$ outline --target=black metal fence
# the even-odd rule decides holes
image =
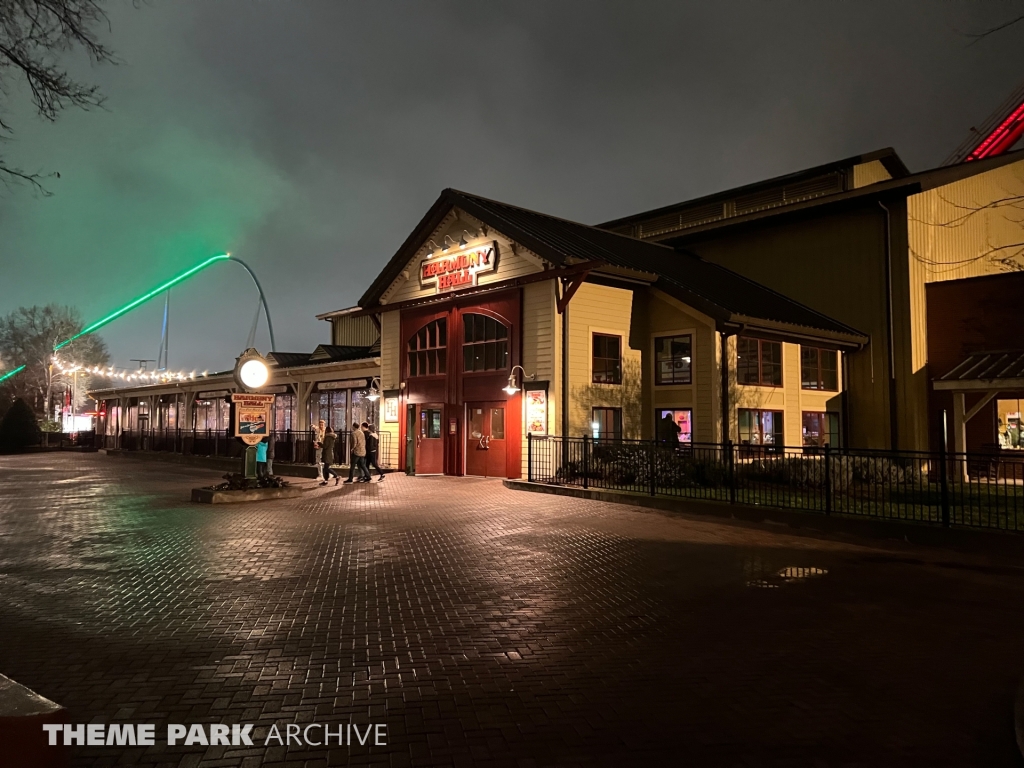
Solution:
[[[197,456],[241,458],[245,447],[227,430],[205,430],[155,429],[139,431],[125,431],[112,435],[99,434],[94,437],[96,447],[111,450],[165,452]],[[288,431],[270,433],[274,451],[268,453],[274,462],[304,464],[313,464],[315,459],[312,432]],[[345,464],[349,462],[349,443],[350,431],[339,431],[335,445],[334,464]],[[390,455],[391,434],[383,431],[379,436],[379,459],[382,466],[388,466],[385,462]]]
[[[1024,453],[953,454],[918,452],[720,444],[666,444],[655,441],[604,440],[586,437],[528,437],[528,481],[642,494],[769,506],[813,512],[1008,530],[1024,530]]]

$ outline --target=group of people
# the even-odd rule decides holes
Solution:
[[[385,475],[378,462],[379,439],[375,427],[366,422],[353,422],[349,440],[350,453],[349,474],[344,483],[363,482],[371,482],[370,468],[376,469],[379,474],[378,482],[383,481]],[[337,434],[322,418],[313,429],[313,443],[315,451],[314,462],[318,468],[318,476],[319,486],[327,485],[330,476],[335,477],[335,486],[340,482],[340,476],[333,468],[337,443]],[[358,470],[359,478],[355,481],[354,476]]]

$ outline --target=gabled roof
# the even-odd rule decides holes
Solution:
[[[648,274],[655,287],[721,322],[744,323],[757,320],[836,335],[849,343],[864,343],[868,338],[858,331],[721,266],[705,261],[694,254],[518,207],[451,189],[446,189],[361,299],[359,306],[376,309],[385,290],[401,273],[429,235],[453,208],[460,209],[532,251],[555,268],[586,262],[592,262]]]
[[[596,225],[604,229],[612,229],[636,222],[656,218],[689,208],[699,208],[710,203],[751,195],[766,189],[782,187],[846,170],[854,166],[868,163],[877,160],[884,166],[893,179],[905,178],[911,173],[892,147],[883,149],[751,183],[654,209],[641,212]]]
[[[678,244],[695,235],[770,218],[798,215],[805,211],[875,198],[906,197],[953,183],[1024,159],[1024,149],[981,160],[936,168],[878,182],[842,192],[819,196],[793,203],[711,220],[681,229],[658,239],[663,243]],[[700,207],[705,200],[724,199],[744,194],[750,189],[782,182],[789,177],[780,177],[758,184],[729,190],[704,198],[700,198],[636,214],[599,225],[603,228],[612,228],[657,217],[666,213]]]
[[[308,358],[309,364],[321,362],[338,362],[365,359],[379,354],[379,342],[372,346],[330,345],[320,344]]]
[[[270,352],[265,357],[271,362],[282,368],[293,367],[308,364],[311,353]]]

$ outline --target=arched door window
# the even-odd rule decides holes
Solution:
[[[447,327],[446,318],[442,317],[423,326],[409,339],[407,352],[409,372],[409,377],[427,376],[445,374],[446,370]]]
[[[509,329],[499,321],[489,316],[481,314],[463,314],[464,333],[463,354],[464,372],[504,370],[508,368],[509,342],[508,344]]]

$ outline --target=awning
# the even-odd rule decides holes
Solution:
[[[1013,350],[973,353],[949,372],[935,380],[933,384],[934,389],[960,392],[975,391],[990,392],[1024,390],[1024,351]]]

